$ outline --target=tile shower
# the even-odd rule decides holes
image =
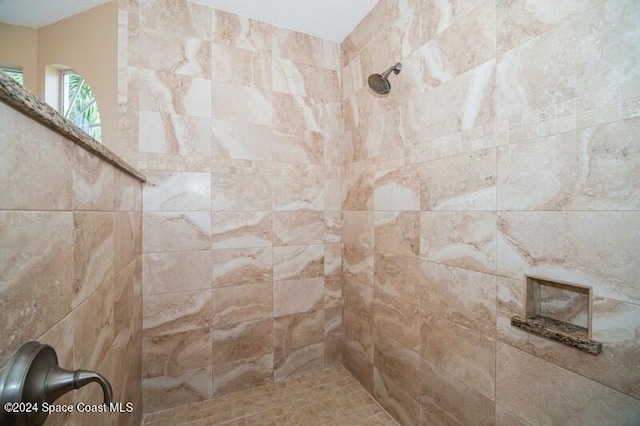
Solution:
[[[635,277],[640,270],[640,155],[636,144],[640,128],[640,4],[633,0],[547,2],[492,0],[381,0],[341,45],[180,0],[119,1],[119,138],[109,147],[149,178],[144,185],[91,157],[3,105],[1,120],[15,137],[1,139],[10,161],[1,165],[3,195],[0,229],[4,310],[26,307],[29,296],[37,301],[37,312],[21,309],[2,330],[2,361],[22,342],[34,338],[55,345],[68,365],[101,370],[116,382],[117,399],[135,401],[147,414],[176,407],[170,415],[206,406],[207,400],[290,382],[320,370],[344,372],[343,367],[401,424],[637,424],[640,420],[640,288]],[[593,287],[593,337],[603,344],[603,353],[596,357],[511,327],[511,314],[523,314],[523,274],[546,276]],[[366,86],[366,77],[399,61],[404,65],[388,97],[376,97]],[[24,253],[44,253],[31,273],[27,260],[13,256],[11,248],[27,242]],[[70,303],[47,304],[51,276]],[[36,152],[24,149],[31,137],[53,144]],[[558,309],[571,318],[572,301],[560,299]],[[16,325],[21,314],[34,319],[27,330]],[[39,166],[50,157],[66,172]],[[140,425],[141,412],[118,421]],[[104,310],[106,320],[101,324],[92,314]],[[99,398],[87,390],[74,398]],[[27,163],[41,172],[19,170]],[[84,335],[99,335],[87,344]]]

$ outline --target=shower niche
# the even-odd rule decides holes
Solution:
[[[525,301],[525,316],[513,315],[511,319],[511,325],[522,329],[533,334],[570,346],[593,355],[601,354],[602,345],[592,339],[592,288],[587,286],[539,277],[525,275],[524,279]]]

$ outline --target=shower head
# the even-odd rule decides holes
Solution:
[[[397,75],[402,69],[402,63],[397,63],[382,73],[380,74],[373,74],[369,76],[368,80],[368,84],[371,89],[376,93],[381,95],[385,95],[389,93],[391,89],[391,86],[388,80],[388,75],[392,72]]]

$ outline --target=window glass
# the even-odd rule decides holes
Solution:
[[[101,141],[101,124],[100,115],[95,96],[82,76],[72,71],[64,71],[61,73],[62,85],[62,112],[63,116],[71,121],[88,134],[98,141]]]
[[[20,84],[24,86],[24,81],[23,74],[22,70],[13,68],[4,68],[3,66],[2,71],[7,74]]]

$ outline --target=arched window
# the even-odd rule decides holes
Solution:
[[[71,121],[88,134],[98,141],[101,141],[101,124],[100,115],[95,96],[82,76],[71,70],[65,70],[61,72],[61,108],[63,116]]]

